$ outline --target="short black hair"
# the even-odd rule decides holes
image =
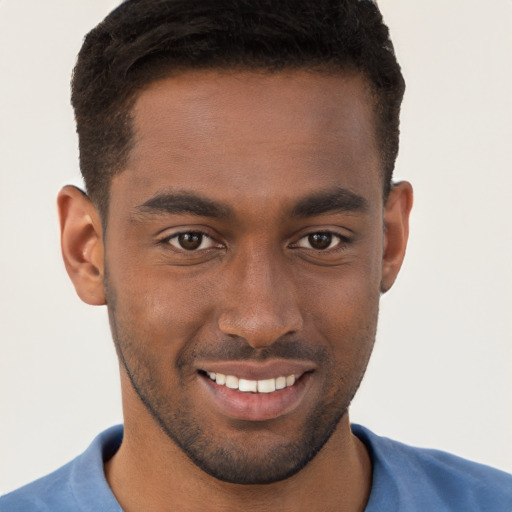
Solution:
[[[224,68],[276,72],[287,69],[308,69],[327,72],[361,72],[368,81],[374,98],[377,123],[376,130],[381,155],[385,198],[389,192],[398,149],[399,131],[399,113],[405,85],[386,26],[375,2],[368,0],[126,0],[86,36],[78,57],[72,80],[72,99],[79,138],[80,165],[87,192],[106,222],[110,183],[113,176],[123,170],[133,143],[131,110],[140,90],[155,80],[183,70]]]

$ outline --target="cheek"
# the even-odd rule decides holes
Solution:
[[[190,277],[164,266],[139,273],[130,272],[126,275],[112,276],[112,283],[115,290],[115,313],[120,337],[129,337],[149,351],[155,350],[176,353],[208,324],[214,302],[213,291],[207,280]]]
[[[364,265],[359,263],[332,271],[330,279],[321,280],[311,279],[304,281],[303,295],[305,302],[304,311],[307,311],[308,321],[330,347],[338,364],[350,368],[355,360],[366,361],[370,355],[375,337],[378,317],[380,294],[379,290],[380,276],[378,265]]]

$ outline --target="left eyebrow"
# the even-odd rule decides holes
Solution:
[[[302,218],[331,213],[346,212],[366,212],[368,209],[368,201],[363,197],[347,189],[340,187],[318,192],[303,198],[296,204],[291,213],[292,217],[298,217]]]

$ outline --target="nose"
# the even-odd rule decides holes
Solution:
[[[279,255],[274,255],[265,250],[252,249],[246,252],[245,256],[241,256],[232,261],[228,279],[224,282],[223,291],[224,297],[218,322],[220,330],[226,335],[242,338],[254,348],[265,348],[284,336],[299,331],[303,325],[303,319],[292,274],[285,263],[281,262]]]

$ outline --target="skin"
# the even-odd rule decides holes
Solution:
[[[92,203],[79,190],[66,186],[59,196],[64,261],[80,297],[89,304],[108,304],[111,326],[120,361],[126,434],[119,452],[105,465],[107,481],[125,511],[203,510],[206,504],[213,510],[364,510],[371,488],[371,462],[363,445],[350,431],[347,408],[364,374],[375,338],[380,294],[392,286],[401,265],[406,247],[412,190],[408,183],[396,184],[385,204],[372,100],[365,79],[356,75],[329,75],[296,71],[275,73],[194,71],[153,83],[140,93],[134,108],[135,143],[125,170],[112,180],[106,233]],[[294,389],[281,391],[284,405],[267,396],[256,404],[243,397],[241,414],[232,404],[204,374],[204,370],[220,371],[227,364],[230,371],[263,375],[274,364],[274,373],[299,367],[305,370]],[[185,232],[201,244],[183,246]]]

